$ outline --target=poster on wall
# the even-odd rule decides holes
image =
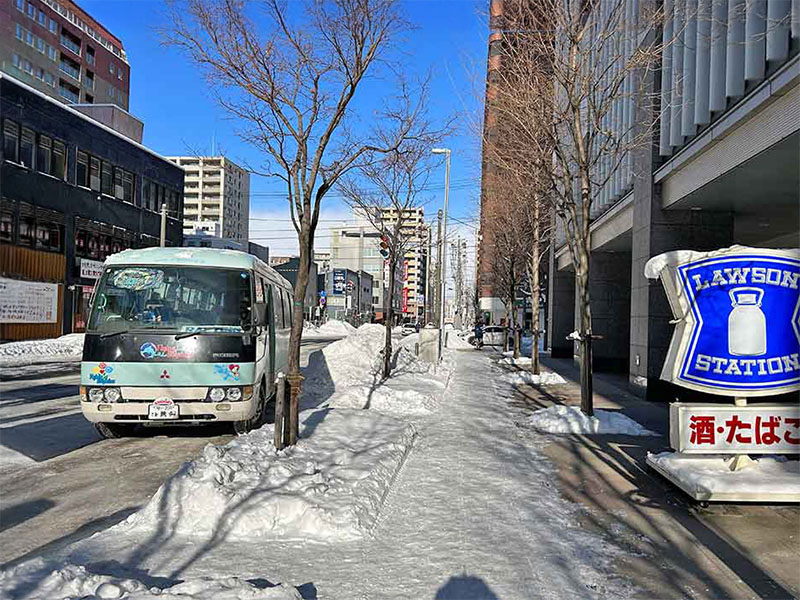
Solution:
[[[21,281],[12,279],[0,278],[0,323],[56,323],[58,316],[58,284]]]
[[[645,266],[645,275],[650,279],[660,278],[670,304],[676,326],[661,376],[664,380],[695,390],[713,394],[740,397],[775,395],[800,390],[800,251],[795,249],[781,250],[735,246],[712,252],[674,251],[651,258]]]
[[[346,274],[345,270],[339,269],[334,269],[333,272],[332,279],[333,283],[332,288],[332,293],[335,295],[342,295],[345,293],[346,279]]]

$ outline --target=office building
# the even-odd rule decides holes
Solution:
[[[185,181],[184,198],[185,202],[184,221],[184,231],[188,233],[213,223],[219,223],[221,237],[243,244],[248,243],[249,231],[250,174],[224,156],[202,157],[190,156],[188,157],[168,157],[176,164],[180,165],[185,171]]]
[[[55,99],[7,75],[0,73],[0,114],[2,118],[2,155],[0,165],[0,279],[3,287],[0,302],[0,339],[50,338],[84,328],[91,291],[107,255],[126,249],[159,245],[162,203],[167,205],[166,245],[181,246],[182,239],[184,171],[167,159]]]
[[[697,7],[684,21],[677,2],[664,5],[680,36],[695,35],[685,46],[664,38],[666,49],[660,69],[647,72],[641,91],[662,104],[648,111],[649,102],[633,104],[618,127],[657,120],[648,143],[632,148],[615,173],[592,200],[590,285],[593,334],[600,336],[593,344],[594,368],[626,374],[632,390],[650,399],[692,398],[693,393],[659,380],[674,326],[662,283],[644,278],[644,266],[649,258],[671,250],[713,250],[738,244],[766,248],[797,248],[800,214],[800,24],[795,3],[773,1],[757,4],[768,8],[769,24],[761,10],[722,11],[710,21],[698,21],[697,15],[709,14],[711,0],[698,0]],[[576,348],[566,336],[576,329],[575,276],[563,228],[556,228],[550,254],[548,315],[552,356],[574,356]],[[694,82],[678,95],[674,91],[685,81]],[[672,51],[681,52],[680,60],[673,60]],[[610,164],[599,164],[598,169],[610,169]],[[619,60],[608,68],[618,69]]]
[[[124,111],[129,109],[130,69],[122,42],[71,0],[0,0],[0,70],[53,98],[68,104],[98,104],[115,106]]]
[[[375,280],[370,273],[335,266],[328,272],[319,274],[317,278],[320,291],[325,289],[325,302],[320,313],[330,319],[345,320],[356,325],[371,322],[376,319],[382,319],[381,315],[376,314],[374,307],[375,289]]]

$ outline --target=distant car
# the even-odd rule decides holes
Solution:
[[[484,326],[483,333],[483,341],[484,345],[491,345],[502,346],[504,341],[504,327],[494,325]]]
[[[402,335],[408,335],[414,333],[416,333],[416,325],[415,323],[407,322],[402,325],[402,327],[401,331]]]

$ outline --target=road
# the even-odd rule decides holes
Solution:
[[[79,375],[74,364],[64,364],[59,367],[60,375],[48,375],[31,379],[19,379],[19,370],[5,374],[10,380],[0,382],[0,566],[6,566],[50,550],[54,550],[117,523],[139,508],[180,465],[201,453],[207,443],[222,444],[233,438],[229,426],[189,427],[146,431],[139,436],[105,441],[82,416],[79,406]],[[310,355],[334,340],[304,340],[301,355],[301,365],[306,366]]]

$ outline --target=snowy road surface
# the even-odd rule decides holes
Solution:
[[[207,574],[288,583],[314,592],[308,596],[321,599],[448,598],[514,599],[519,598],[631,598],[637,592],[615,572],[614,563],[622,552],[608,541],[579,527],[576,507],[559,496],[554,469],[537,444],[519,434],[513,418],[520,416],[506,402],[513,388],[499,376],[500,372],[483,354],[462,352],[439,411],[416,421],[419,437],[397,477],[373,530],[359,540],[326,543],[302,541],[233,542],[225,538],[225,527],[209,542],[194,543],[192,539],[115,531],[79,543],[63,553],[61,560],[103,572],[138,574],[162,585]]]
[[[207,443],[222,443],[232,438],[229,428],[221,425],[204,428],[179,428],[169,431],[169,437],[157,431],[139,437],[117,440],[102,440],[88,421],[83,418],[78,404],[79,374],[0,381],[0,489],[3,495],[0,510],[0,564],[74,541],[121,520],[148,500],[162,482],[185,461],[199,454]],[[306,365],[310,354],[335,340],[304,340],[300,363]],[[46,373],[53,373],[44,364],[24,368],[28,377],[44,368]]]

